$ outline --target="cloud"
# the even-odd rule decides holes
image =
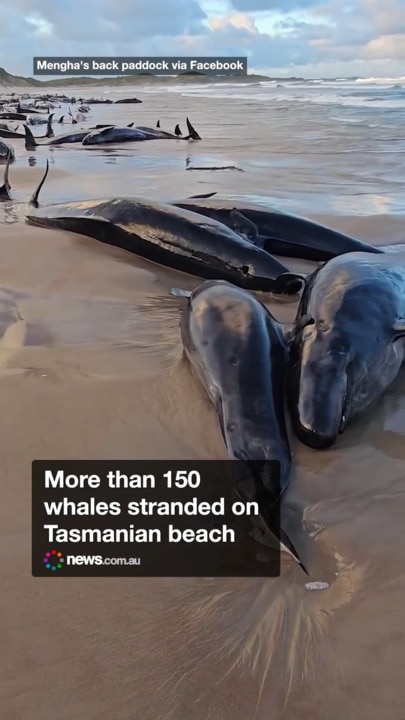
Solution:
[[[35,28],[35,34],[41,36],[46,36],[52,35],[53,29],[53,25],[46,20],[34,14],[25,18],[27,22]]]
[[[229,26],[239,29],[244,29],[251,33],[257,33],[258,31],[253,18],[247,14],[239,12],[236,12],[223,17],[212,17],[208,18],[208,27],[214,31],[223,29]]]
[[[232,0],[232,5],[236,10],[244,12],[276,12],[280,11],[284,13],[296,10],[307,9],[317,4],[320,0],[272,0],[270,3],[269,0]]]
[[[385,35],[390,35],[401,34],[405,32],[405,5],[403,0],[363,0],[362,5],[372,19],[374,30],[378,33]]]
[[[368,43],[361,51],[362,58],[370,59],[391,59],[393,58],[405,60],[405,33],[402,34],[388,35],[377,38]]]
[[[51,0],[35,0],[35,17],[53,26],[55,36],[63,42],[85,40],[92,46],[110,40],[113,27],[114,40],[118,42],[133,42],[138,39],[150,36],[174,36],[184,34],[197,34],[204,31],[203,21],[206,20],[206,15],[197,0],[147,0],[147,4],[142,0],[116,0],[112,3],[108,0],[69,0],[69,3],[62,3]],[[32,18],[33,9],[32,0],[13,0],[13,9],[20,12],[22,26]]]
[[[393,76],[403,74],[401,62],[404,58],[405,36],[404,0],[271,0],[146,0],[71,0],[67,3],[45,0],[14,0],[7,2],[0,0],[0,65],[17,74],[31,74],[33,55],[103,56],[176,55],[247,55],[250,69],[276,75],[332,76],[371,75]]]

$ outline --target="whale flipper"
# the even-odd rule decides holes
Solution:
[[[252,243],[256,244],[256,240],[259,236],[258,228],[252,221],[247,218],[235,208],[230,212],[233,229],[237,232],[247,237]]]
[[[38,199],[39,193],[45,181],[49,171],[49,160],[47,160],[46,163],[46,169],[44,175],[41,180],[30,199],[29,204],[35,207],[38,207],[39,203],[38,204]]]

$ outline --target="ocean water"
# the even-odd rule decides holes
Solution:
[[[314,214],[366,216],[405,213],[405,77],[380,79],[290,82],[158,84],[147,86],[107,89],[103,87],[69,88],[67,93],[87,99],[92,96],[116,99],[135,95],[143,101],[137,105],[94,105],[84,124],[74,125],[75,129],[100,123],[156,125],[158,118],[163,129],[173,130],[177,122],[186,134],[185,117],[189,116],[202,138],[202,142],[164,141],[86,148],[80,145],[39,148],[26,152],[22,141],[16,140],[16,167],[45,163],[46,156],[57,168],[75,173],[74,187],[58,180],[46,185],[46,197],[49,202],[78,198],[129,194],[168,199],[198,192],[214,192],[237,201],[247,200],[274,205],[283,210],[303,215]],[[54,125],[55,134],[68,131],[71,125]],[[66,104],[55,110],[55,117],[68,112]],[[34,128],[34,134],[41,135],[45,131],[42,126]],[[17,201],[26,197],[17,189]]]

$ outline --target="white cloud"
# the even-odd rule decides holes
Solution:
[[[29,16],[25,17],[27,23],[35,28],[34,33],[39,36],[48,36],[52,35],[53,31],[53,24],[44,19],[34,14]]]
[[[244,29],[252,33],[257,33],[258,31],[253,18],[245,13],[239,12],[235,12],[226,16],[220,17],[216,16],[208,18],[207,24],[210,30],[214,31],[223,29],[229,26],[239,29]]]

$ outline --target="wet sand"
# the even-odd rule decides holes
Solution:
[[[295,470],[283,513],[286,527],[308,566],[312,580],[328,580],[330,589],[308,593],[301,569],[283,557],[281,577],[269,580],[211,579],[52,579],[31,577],[31,463],[34,458],[167,459],[222,459],[225,455],[215,415],[183,360],[178,326],[182,300],[169,296],[170,287],[193,288],[199,280],[152,264],[78,235],[23,225],[25,203],[42,172],[47,150],[40,148],[35,167],[22,149],[9,177],[18,202],[1,208],[0,241],[0,380],[3,412],[0,419],[1,452],[1,555],[3,582],[0,594],[0,616],[2,644],[0,705],[7,720],[157,720],[290,720],[299,717],[321,720],[401,720],[405,701],[404,676],[405,563],[403,548],[405,429],[405,382],[403,373],[380,401],[327,452],[310,451],[292,438]],[[55,152],[56,161],[43,192],[43,202],[120,193],[125,181],[144,195],[177,197],[226,187],[236,196],[255,186],[254,177],[210,173],[209,179],[198,176],[193,187],[185,170],[177,183],[166,172],[177,151],[151,142],[146,154],[160,154],[162,172],[147,164],[144,177],[123,171],[118,150],[114,177],[95,161],[75,172],[77,148]],[[384,214],[356,216],[306,214],[368,241],[387,245],[404,242],[405,216]],[[275,316],[287,322],[294,316],[295,302],[267,302]],[[292,268],[309,269],[309,264],[286,260]],[[154,113],[144,103],[142,125]]]

